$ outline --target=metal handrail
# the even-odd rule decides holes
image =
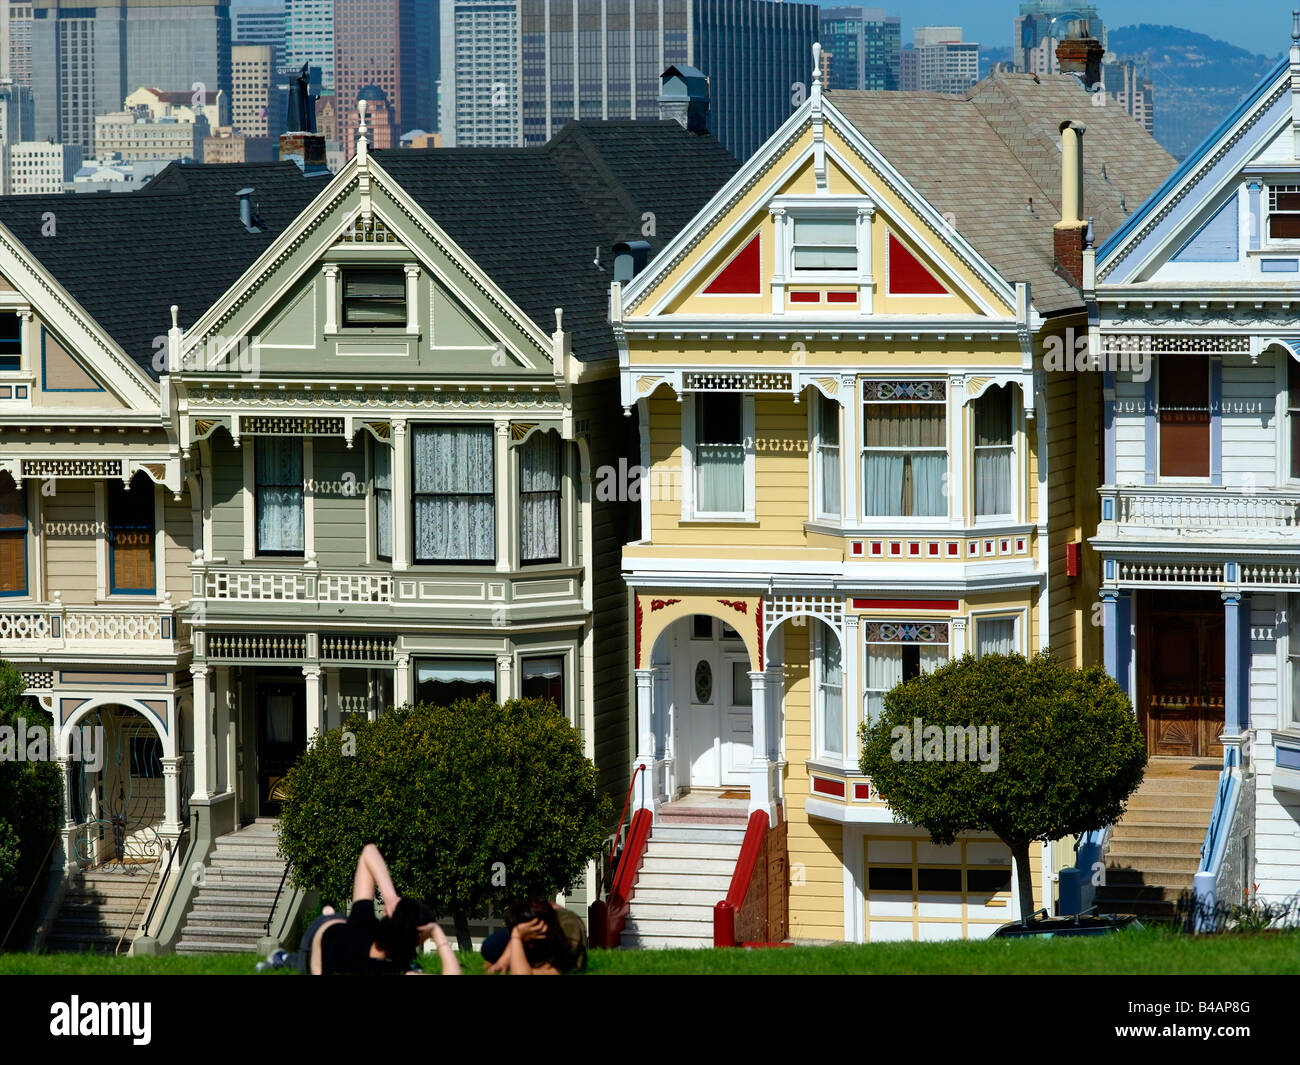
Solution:
[[[645,764],[641,763],[636,766],[632,775],[626,794],[618,825],[612,839],[608,863],[609,871],[609,885],[613,884],[617,877],[617,867],[615,863],[615,853],[618,847],[620,838],[623,832],[626,815],[633,789],[638,775],[647,769]]]
[[[290,864],[286,862],[280,883],[265,922],[264,929],[266,936],[270,937],[270,926],[278,905],[284,885],[290,871]]]
[[[168,865],[164,872],[170,875],[171,863],[174,858],[181,850],[181,839],[188,833],[190,838],[189,845],[191,854],[194,846],[195,838],[193,823],[187,828],[183,828],[181,834],[178,838],[169,858]],[[155,896],[144,922],[144,929],[148,929],[152,923],[162,896],[161,891]],[[197,819],[197,811],[192,811],[191,816],[191,822]]]
[[[0,953],[7,945],[9,937],[22,914],[36,884],[39,880],[53,851],[61,836],[61,833],[55,835],[44,857],[38,867],[37,872],[22,901],[16,910],[13,918],[6,931],[4,938],[0,942]]]
[[[127,933],[131,928],[145,895],[156,880],[161,887],[161,880],[158,876],[159,872],[159,866],[162,860],[161,852],[155,860],[154,870],[146,880],[138,897],[131,913],[120,934],[114,949],[114,955],[120,953],[122,943]],[[168,860],[170,866],[170,854]],[[167,850],[171,850],[170,845]]]

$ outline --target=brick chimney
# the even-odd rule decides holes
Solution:
[[[1061,183],[1061,218],[1053,227],[1055,265],[1058,272],[1065,276],[1078,288],[1083,284],[1083,256],[1088,226],[1083,217],[1083,147],[1082,142],[1085,126],[1073,121],[1064,121],[1059,127],[1062,140]]]
[[[1105,50],[1100,42],[1091,35],[1089,20],[1073,20],[1068,23],[1066,36],[1058,42],[1056,52],[1060,73],[1073,74],[1081,79],[1086,88],[1091,89],[1102,82],[1101,65]]]

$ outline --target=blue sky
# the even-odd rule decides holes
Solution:
[[[1107,26],[1126,26],[1140,23],[1174,25],[1193,30],[1267,56],[1276,56],[1288,46],[1294,0],[1238,0],[1229,4],[1220,0],[1095,0],[1099,14]],[[1019,0],[859,0],[869,6],[877,6],[901,17],[904,43],[910,42],[914,25],[963,25],[966,39],[991,47],[1009,46]],[[819,0],[823,6],[832,6],[845,0]]]

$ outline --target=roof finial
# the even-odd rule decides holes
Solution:
[[[1292,39],[1293,43],[1300,44],[1300,10],[1293,10],[1293,16]]]
[[[359,98],[357,102],[357,108],[359,115],[359,123],[357,133],[357,142],[356,153],[360,158],[365,159],[367,152],[367,142],[366,138],[367,130],[366,122],[367,102],[364,98]]]
[[[812,87],[811,92],[814,97],[820,97],[822,86],[822,64],[821,60],[822,52],[822,48],[819,42],[814,42],[813,47],[814,68],[812,76]]]

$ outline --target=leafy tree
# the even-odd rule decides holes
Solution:
[[[57,765],[51,760],[56,754],[46,746],[45,759],[35,761],[0,758],[0,939],[4,938],[26,895],[45,863],[62,821],[62,779]],[[21,673],[10,664],[0,662],[0,727],[14,732],[14,755],[23,735],[19,722],[24,721],[28,731],[40,727],[45,729],[47,738],[52,736],[52,718],[34,700],[22,695],[24,685]]]
[[[453,915],[461,949],[469,949],[468,917],[524,896],[551,896],[577,886],[589,861],[600,851],[610,813],[609,799],[597,793],[596,767],[584,756],[578,735],[552,702],[529,698],[498,704],[485,696],[444,706],[397,707],[373,722],[358,717],[319,738],[290,772],[280,822],[280,850],[291,864],[293,883],[336,904],[349,897],[357,859],[364,844],[374,842],[385,856],[398,893],[424,901],[436,913]]]
[[[1046,651],[1029,660],[1020,655],[967,656],[899,685],[885,695],[881,719],[862,728],[861,772],[871,777],[879,794],[899,819],[925,827],[936,844],[952,844],[961,831],[990,830],[1009,847],[1016,862],[1022,919],[1033,912],[1028,845],[1079,834],[1120,820],[1128,797],[1140,785],[1146,761],[1143,739],[1125,694],[1099,665],[1081,670],[1066,667]],[[985,727],[983,746],[975,748],[973,728]],[[963,740],[967,741],[966,760],[957,760]]]

